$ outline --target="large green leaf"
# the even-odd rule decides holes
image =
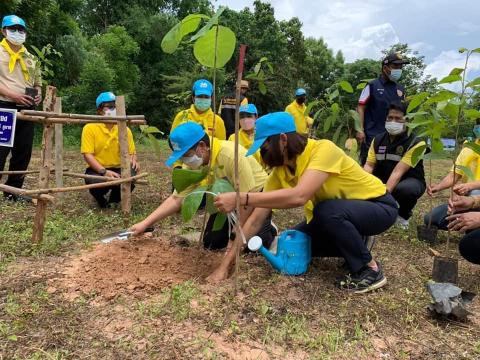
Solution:
[[[339,92],[338,89],[336,89],[331,93],[329,95],[329,100],[332,101],[339,96]]]
[[[222,229],[224,225],[227,218],[226,214],[222,213],[217,213],[216,215],[212,229],[212,231],[218,231]]]
[[[414,149],[412,153],[411,162],[414,168],[423,157],[425,153],[426,149],[426,145],[422,145]]]
[[[208,186],[202,186],[197,188],[189,194],[183,199],[181,210],[181,214],[184,221],[186,222],[190,221],[197,211],[201,203],[206,190]]]
[[[460,165],[456,165],[455,167],[463,172],[470,182],[471,181],[475,181],[475,175],[474,175],[472,170],[468,167]]]
[[[357,91],[358,90],[362,90],[366,87],[368,83],[364,82],[362,82],[360,83],[356,86]]]
[[[190,33],[195,31],[198,27],[202,19],[209,18],[205,15],[201,14],[191,14],[186,16],[183,20],[170,29],[170,31],[166,34],[162,40],[161,45],[162,50],[166,53],[171,54],[177,49],[184,36]]]
[[[410,112],[419,106],[429,95],[429,93],[427,92],[422,92],[413,96],[410,100],[407,110],[408,114]]]
[[[178,168],[173,170],[172,177],[172,182],[174,187],[179,193],[181,192],[190,186],[198,183],[206,177],[209,169],[207,165],[201,169],[197,170],[193,170]]]
[[[229,61],[233,54],[235,49],[236,39],[235,34],[229,28],[221,26],[214,26],[203,36],[196,40],[194,47],[194,56],[204,66],[213,68],[215,64],[217,68],[221,68]],[[215,53],[216,55],[216,65],[215,62]],[[218,29],[218,35],[216,34]],[[215,49],[215,44],[217,45]]]
[[[442,152],[444,147],[443,144],[440,139],[438,139],[434,138],[433,140],[432,138],[432,151],[436,153]]]
[[[210,190],[212,192],[216,194],[228,192],[234,192],[235,190],[234,188],[227,180],[223,179],[217,179],[212,186]],[[214,206],[213,202],[214,196],[210,194],[207,197],[207,211],[211,214],[217,213],[218,209]]]
[[[438,82],[440,84],[455,83],[453,82],[461,81],[462,79],[460,75],[456,74],[452,75],[449,75],[445,77]]]
[[[473,120],[480,119],[480,111],[476,109],[469,109],[464,111],[466,117]]]
[[[316,100],[309,102],[309,103],[306,107],[305,112],[304,110],[304,115],[308,116],[310,113],[313,107],[319,104],[319,101],[317,100]]]
[[[454,68],[450,71],[449,75],[459,75],[463,73],[464,69],[462,68]]]
[[[212,16],[208,22],[194,35],[191,37],[190,41],[194,41],[203,36],[211,29],[213,25],[217,25],[218,24],[218,20],[220,16],[226,8],[227,7],[221,6],[220,6],[216,13]]]
[[[323,130],[324,133],[327,133],[329,130],[331,126],[333,118],[333,116],[328,116],[325,120]]]
[[[334,133],[333,138],[332,136],[332,141],[336,144],[338,144],[338,139],[343,128],[343,124],[342,124],[338,126],[338,127]],[[339,145],[343,147],[343,144],[341,144]]]
[[[440,91],[436,94],[432,95],[425,103],[427,105],[442,101],[444,101],[457,97],[457,94],[455,92],[447,90],[444,90]]]
[[[469,148],[473,150],[476,154],[480,155],[480,145],[479,145],[474,142],[467,142],[463,144],[463,147]]]
[[[472,50],[472,52],[479,53],[480,53],[480,48],[476,48]]]
[[[332,103],[331,108],[332,114],[338,115],[337,114],[339,113],[340,109],[339,104],[337,103]]]
[[[361,125],[360,118],[360,117],[357,111],[353,110],[350,109],[349,112],[350,116],[353,118],[354,122],[354,127],[356,131],[363,131],[363,129]]]
[[[344,80],[343,80],[339,82],[339,86],[346,92],[349,93],[353,93],[353,91],[354,91],[352,86],[348,81]]]
[[[467,87],[472,87],[479,86],[480,84],[480,77],[478,77],[474,79],[468,83],[467,83],[466,87],[469,88]]]

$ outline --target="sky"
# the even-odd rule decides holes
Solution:
[[[425,57],[427,65],[426,72],[439,79],[447,75],[452,67],[464,67],[464,55],[458,53],[458,48],[465,47],[471,49],[480,47],[480,0],[306,0],[269,0],[275,10],[275,17],[279,20],[286,20],[297,16],[303,24],[303,32],[306,37],[323,38],[334,51],[342,50],[347,63],[362,58],[381,59],[381,50],[399,42],[407,43]],[[248,7],[253,11],[253,0],[216,0],[215,6],[224,5],[236,11]],[[467,75],[468,79],[480,75],[480,54],[475,54],[470,61],[470,71]]]

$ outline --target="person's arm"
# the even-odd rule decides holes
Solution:
[[[448,222],[448,229],[450,230],[463,232],[480,228],[480,212],[475,211],[473,212],[468,212],[460,214],[455,214],[451,215],[446,218]]]
[[[207,281],[212,282],[218,282],[226,279],[231,265],[235,262],[236,255],[243,247],[243,242],[241,236],[236,236],[235,239],[227,249],[227,251],[220,265],[207,277]],[[248,240],[260,231],[265,221],[271,212],[271,209],[255,208],[246,221],[242,228],[245,238]]]
[[[357,112],[359,116],[359,124],[361,129],[357,130],[356,135],[356,137],[359,142],[363,142],[365,139],[364,126],[364,122],[366,105],[361,105],[360,103],[357,107]]]
[[[298,207],[303,205],[313,198],[314,194],[323,184],[327,180],[329,173],[317,170],[306,170],[299,180],[296,187],[258,193],[240,193],[241,205],[247,204],[247,195],[248,197],[248,205],[258,208],[277,209],[285,209]],[[232,211],[235,207],[235,192],[216,195],[214,203],[216,207],[221,211],[226,213]]]
[[[131,226],[129,230],[133,231],[133,235],[137,235],[145,232],[145,229],[153,225],[163,219],[176,213],[180,211],[183,198],[175,195],[170,195],[163,203],[146,218],[142,221]]]
[[[403,176],[411,167],[404,163],[404,162],[400,161],[395,167],[390,176],[386,184],[387,190],[387,191],[391,193],[395,188]]]
[[[90,168],[92,168],[95,172],[100,173],[104,168],[105,170],[104,166],[99,163],[95,158],[93,154],[89,153],[83,153],[84,160],[86,161]],[[106,173],[103,175],[109,177],[120,178],[119,174],[115,172],[110,170],[106,170]]]
[[[454,186],[454,191],[459,195],[467,195],[473,190],[475,190],[480,189],[480,181],[475,181],[471,182],[458,184]]]
[[[31,96],[24,94],[18,93],[11,90],[8,87],[0,85],[0,95],[1,95],[9,99],[10,99],[17,104],[20,105],[30,106],[34,104],[34,100]]]
[[[444,190],[451,187],[453,185],[458,181],[460,180],[461,176],[460,174],[454,174],[453,171],[452,171],[440,181],[440,183],[432,185],[427,187],[427,194],[431,196],[436,193]]]
[[[375,168],[376,160],[375,145],[375,139],[373,139],[371,143],[369,148],[366,162],[364,166],[364,170],[369,173],[372,174]]]
[[[363,169],[367,172],[371,174],[372,174],[375,166],[375,164],[367,161],[364,166]]]

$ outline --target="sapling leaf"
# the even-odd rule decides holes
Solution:
[[[209,170],[208,166],[204,166],[202,169],[196,170],[184,169],[178,168],[173,170],[172,175],[172,182],[174,187],[179,194],[181,192],[190,186],[198,183],[202,180],[207,176]]]
[[[227,180],[223,179],[216,179],[212,186],[210,190],[211,192],[216,194],[228,192],[234,192],[235,190],[234,188]],[[210,214],[218,213],[218,209],[214,206],[213,201],[214,196],[208,193],[207,198],[207,202],[206,206],[207,210]]]
[[[221,6],[220,6],[216,13],[212,16],[208,22],[194,35],[191,37],[190,41],[192,42],[198,39],[206,34],[214,25],[218,24],[218,20],[220,16],[226,8],[227,7]]]
[[[470,119],[475,120],[480,118],[480,111],[476,109],[469,109],[464,111],[465,116]]]
[[[456,97],[458,94],[452,91],[446,90],[442,90],[430,97],[425,103],[427,105],[442,101],[448,100]]]
[[[457,74],[453,74],[455,75],[449,75],[445,77],[438,82],[438,84],[444,84],[457,82],[462,80],[461,76]]]
[[[201,14],[191,14],[186,16],[183,20],[170,29],[167,33],[163,38],[161,43],[161,47],[164,52],[170,54],[174,53],[178,47],[184,36],[196,30],[202,19],[209,18],[205,15]]]
[[[234,33],[229,28],[217,25],[210,29],[206,34],[195,41],[194,48],[194,56],[204,66],[213,68],[215,64],[217,68],[223,67],[231,58],[235,50],[236,38]],[[218,36],[216,33],[218,27]],[[216,64],[215,61],[215,53],[216,55]],[[217,45],[215,49],[215,44]]]
[[[474,142],[467,142],[463,144],[463,147],[469,148],[473,150],[476,154],[480,155],[480,145],[479,145]]]
[[[418,163],[423,157],[425,153],[426,149],[426,144],[418,147],[413,150],[411,158],[412,167],[415,167]]]
[[[472,52],[479,53],[480,53],[480,48],[476,48],[472,50]]]
[[[437,138],[433,138],[432,141],[432,152],[438,153],[442,151],[444,147],[442,142],[441,140]]]
[[[429,95],[429,93],[427,92],[422,92],[415,95],[411,98],[407,109],[407,113],[411,112],[413,110],[419,106]]]
[[[472,170],[469,167],[460,165],[456,165],[455,168],[461,171],[468,179],[468,181],[475,181],[475,175],[474,175]]]
[[[208,186],[200,186],[193,191],[184,198],[182,203],[181,212],[182,217],[185,222],[190,221],[197,211],[201,203],[206,190]]]
[[[459,75],[463,73],[464,69],[462,68],[454,68],[450,71],[449,75]]]
[[[458,51],[459,53],[463,53],[469,50],[464,47],[460,48]]]
[[[353,91],[352,85],[348,82],[349,81],[343,80],[339,82],[339,86],[346,92],[349,93],[353,93],[354,89]]]
[[[466,87],[469,88],[473,87],[478,86],[480,85],[480,77],[478,77],[466,84]]]
[[[212,229],[212,231],[218,231],[222,229],[227,219],[227,218],[226,214],[222,213],[217,213],[216,215]]]

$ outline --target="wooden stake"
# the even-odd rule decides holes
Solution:
[[[54,124],[55,140],[55,179],[56,187],[63,187],[63,124]],[[56,107],[61,114],[62,110],[62,98],[57,96],[56,101]]]
[[[99,180],[105,182],[111,181],[118,180],[118,178],[96,175],[91,175],[79,173],[69,172],[65,172],[64,171],[63,176],[67,176],[77,178],[89,179],[94,180]],[[136,186],[137,185],[145,185],[149,183],[145,180],[139,180],[135,181]]]
[[[71,124],[80,124],[78,125],[94,123],[117,124],[117,120],[112,120],[111,118],[99,120],[70,118],[52,118],[36,116],[26,115],[21,113],[17,113],[17,119],[38,123]],[[128,125],[146,125],[148,121],[144,120],[127,120]]]
[[[101,122],[104,120],[123,120],[121,121],[130,120],[145,120],[144,115],[137,115],[123,116],[117,112],[117,116],[114,117],[101,115],[88,115],[78,114],[64,113],[60,113],[49,111],[24,110],[22,109],[21,114],[34,116],[38,116],[52,118],[70,118],[91,120],[95,120],[95,122]]]
[[[127,125],[125,120],[118,120],[118,136],[120,149],[121,163],[121,176],[123,180],[131,177],[131,167],[129,150]],[[131,209],[131,183],[127,182],[121,184],[121,201],[122,211],[126,218],[129,214]],[[116,96],[116,105],[117,115],[120,117],[125,117],[126,113],[125,100],[124,96]]]
[[[53,126],[50,124],[44,125],[42,142],[41,157],[41,166],[39,174],[39,188],[47,188],[49,184],[49,178],[52,154]],[[47,203],[45,200],[39,199],[37,204],[32,235],[32,242],[37,243],[41,242],[43,239],[43,234],[46,217]],[[55,96],[56,88],[48,86],[43,105],[45,110],[51,110],[52,104],[58,112],[57,106],[55,103]]]
[[[3,184],[0,184],[0,190],[10,193],[18,195],[25,195],[25,190],[18,188],[17,188]],[[44,194],[33,194],[29,196],[33,197],[31,198],[41,199],[47,201],[53,202],[55,199],[53,196]]]

